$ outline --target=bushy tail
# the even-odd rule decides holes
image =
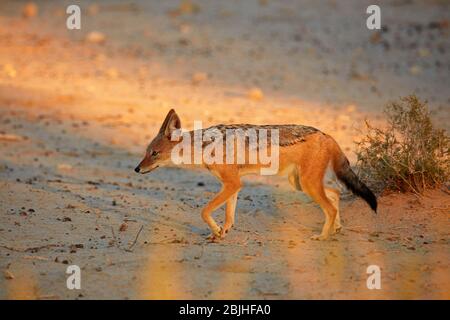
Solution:
[[[377,208],[377,201],[376,197],[373,193],[358,177],[351,168],[348,160],[338,146],[340,152],[337,152],[336,156],[333,160],[333,168],[336,175],[339,180],[344,183],[344,185],[356,195],[364,199],[375,212],[376,214]]]

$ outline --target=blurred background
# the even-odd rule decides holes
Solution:
[[[227,122],[308,121],[326,130],[330,125],[324,112],[315,113],[322,107],[326,113],[338,110],[340,114],[352,111],[373,117],[378,114],[387,101],[413,93],[428,101],[439,117],[446,117],[450,97],[447,89],[450,75],[449,2],[441,0],[403,0],[381,1],[382,30],[368,30],[366,26],[366,9],[371,1],[273,1],[267,0],[233,1],[76,1],[81,9],[81,30],[67,30],[66,25],[66,9],[70,1],[4,1],[0,3],[1,21],[1,90],[11,92],[11,87],[77,99],[99,100],[95,109],[102,109],[112,102],[126,111],[128,105],[140,111],[158,114],[157,123],[170,105],[176,107],[180,113],[210,122]],[[152,126],[153,118],[146,122],[138,117],[132,121]],[[274,119],[270,116],[282,107],[289,107]],[[338,122],[347,127],[354,125],[344,117]],[[2,92],[2,100],[14,99]]]

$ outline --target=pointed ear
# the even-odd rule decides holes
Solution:
[[[179,118],[174,109],[171,109],[167,115],[160,129],[159,133],[164,135],[170,139],[173,131],[179,129],[181,129],[181,122]]]

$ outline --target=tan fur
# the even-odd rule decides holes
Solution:
[[[287,175],[292,186],[297,190],[301,190],[311,197],[321,208],[325,215],[325,223],[320,234],[311,238],[321,240],[327,239],[330,235],[340,231],[341,227],[339,212],[339,191],[331,188],[325,188],[323,181],[325,172],[331,163],[342,157],[342,152],[333,138],[313,128],[292,125],[279,127],[286,131],[280,133],[280,142],[279,157],[279,166],[278,175]],[[201,213],[202,218],[208,225],[212,232],[211,239],[219,239],[225,237],[233,225],[238,194],[242,186],[241,177],[248,174],[258,174],[263,165],[259,164],[215,164],[207,166],[201,163],[206,168],[222,182],[222,189],[203,209]],[[145,156],[136,169],[137,172],[146,173],[161,165],[170,163],[170,154],[173,147],[177,142],[168,141],[168,135],[172,130],[181,128],[179,118],[172,109],[167,116],[157,137],[150,143]],[[224,227],[220,227],[212,217],[212,212],[226,203],[226,211]],[[253,127],[250,125],[234,125],[234,127],[244,126]],[[154,151],[158,152],[157,156],[153,156]],[[292,126],[293,133],[289,131]]]

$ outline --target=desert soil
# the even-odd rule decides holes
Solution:
[[[21,15],[25,1],[4,1],[0,3],[0,276],[0,298],[7,299],[183,299],[326,299],[450,298],[449,219],[450,200],[448,189],[429,191],[422,197],[394,194],[379,197],[379,214],[373,214],[364,202],[344,194],[341,206],[344,231],[327,242],[310,241],[310,236],[320,231],[324,218],[319,208],[303,194],[291,190],[286,179],[250,176],[244,179],[245,186],[238,197],[237,224],[225,240],[211,244],[204,239],[208,231],[200,216],[201,207],[221,188],[219,182],[205,171],[163,167],[146,176],[132,172],[170,107],[175,107],[186,129],[191,129],[195,120],[202,120],[205,126],[220,123],[295,123],[312,125],[334,136],[354,164],[355,141],[361,137],[365,119],[383,125],[382,107],[389,101],[414,92],[428,101],[436,124],[449,130],[450,76],[449,4],[445,1],[381,1],[383,31],[372,31],[365,28],[366,10],[371,1],[197,1],[193,3],[174,1],[77,1],[82,9],[82,30],[67,30],[65,8],[71,1],[35,1],[38,12],[28,11],[28,18]],[[371,264],[381,267],[382,290],[367,290],[367,269]],[[67,266],[78,265],[81,269],[81,290],[67,290]],[[214,216],[223,221],[222,208]]]

